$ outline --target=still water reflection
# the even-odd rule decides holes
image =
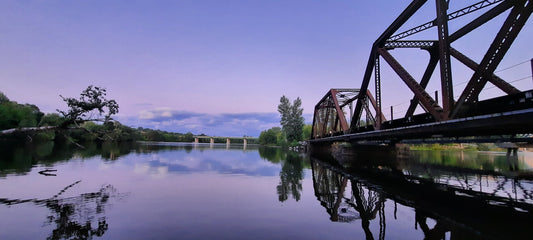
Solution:
[[[146,143],[134,144],[85,144],[86,149],[51,142],[37,145],[28,145],[2,142],[0,146],[0,233],[0,239],[249,239],[323,239],[327,238],[376,239],[529,239],[533,208],[533,188],[527,157],[521,153],[518,158],[519,171],[507,169],[505,154],[415,151],[382,149],[362,151],[340,156],[311,156],[251,145]]]

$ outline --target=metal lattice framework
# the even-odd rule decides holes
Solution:
[[[411,99],[411,104],[404,118],[412,117],[418,104],[437,121],[442,121],[464,117],[469,105],[477,102],[480,92],[488,81],[508,94],[515,94],[521,92],[504,80],[494,75],[494,71],[506,53],[531,14],[533,6],[530,0],[490,0],[482,1],[453,12],[448,13],[449,0],[436,0],[436,19],[396,34],[394,33],[428,1],[425,0],[414,0],[375,42],[372,47],[366,70],[360,89],[361,93],[367,91],[372,73],[374,73],[375,81],[375,96],[381,96],[380,65],[380,58],[384,59],[387,63],[409,88],[415,96]],[[472,31],[509,10],[509,14],[480,63],[477,63],[457,50],[451,47],[451,43],[463,37]],[[418,81],[389,53],[393,48],[414,48],[426,50],[431,55],[422,79]],[[456,102],[454,98],[451,65],[450,60],[452,56],[475,72]],[[436,68],[439,64],[442,100],[442,106],[424,90]],[[449,34],[448,22],[484,8],[491,8],[453,33]],[[354,131],[365,107],[366,95],[360,95],[357,101],[351,126]],[[438,28],[436,39],[432,40],[402,40],[434,27]],[[376,97],[378,108],[376,112],[381,112],[381,97]],[[375,125],[375,129],[380,129],[382,121]]]
[[[315,107],[312,134],[313,138],[318,138],[335,135],[348,133],[350,130],[350,121],[353,110],[353,102],[359,98],[360,93],[359,89],[330,89],[322,99]],[[366,100],[364,108],[366,113],[366,122],[359,121],[357,125],[375,125],[377,121],[372,112],[369,105],[371,104],[374,111],[378,110],[377,102],[371,94],[370,91],[366,91],[364,95]],[[350,113],[350,119],[346,118],[346,113]],[[386,118],[381,113],[381,120]]]
[[[459,137],[524,134],[533,131],[533,124],[527,120],[533,118],[533,90],[521,91],[493,73],[526,23],[533,10],[532,0],[485,0],[449,13],[449,0],[436,0],[434,5],[436,14],[434,20],[422,24],[413,28],[397,33],[411,17],[427,4],[428,0],[414,0],[379,37],[372,46],[360,89],[331,89],[316,106],[313,123],[312,141],[325,141],[388,140],[393,141],[410,138],[424,138],[436,136]],[[413,94],[410,104],[404,116],[394,120],[392,106],[390,120],[384,118],[382,106],[382,97],[381,68],[385,63],[394,71]],[[468,35],[474,30],[489,22],[496,17],[504,14],[508,14],[479,63],[473,60],[458,50],[452,47],[452,43]],[[390,52],[397,48],[423,50],[429,53],[429,60],[421,78],[417,80]],[[462,91],[454,97],[451,57],[474,72]],[[507,95],[491,99],[479,101],[480,93],[489,82]],[[431,96],[425,89],[432,78],[440,78],[440,95]],[[478,13],[472,20],[459,21],[460,26],[454,26],[455,32],[450,33],[448,26],[449,22],[474,12]],[[421,40],[416,39],[419,33],[436,27],[436,36],[428,38],[428,34],[424,34]],[[350,120],[347,121],[344,107],[350,105]],[[414,115],[419,105],[425,113]],[[368,89],[374,75],[374,89]],[[340,97],[348,92],[352,94],[349,98]],[[356,108],[351,112],[352,102]],[[504,114],[513,112],[514,116]],[[435,74],[438,65],[439,73]]]

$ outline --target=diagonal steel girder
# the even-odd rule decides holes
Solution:
[[[486,7],[495,3],[502,2],[481,15],[452,34],[448,38],[450,44],[488,21],[501,14],[512,7],[511,1],[485,1],[472,5],[456,12],[463,12],[470,13],[473,6],[477,10],[483,7]],[[387,41],[385,46],[388,48],[416,48],[425,49],[430,52],[430,61],[422,78],[420,85],[425,88],[439,60],[438,56],[434,49],[438,44],[438,42],[425,40],[427,41]],[[450,55],[457,59],[468,67],[475,71],[479,65],[453,48],[450,48]],[[493,76],[490,81],[498,87],[508,94],[516,93],[520,91],[500,78]],[[408,117],[413,115],[419,102],[415,95],[404,117]],[[455,13],[453,13],[448,15],[449,17]],[[431,26],[434,26],[433,22]]]
[[[337,96],[343,92],[358,93],[358,89],[330,89],[317,105],[315,107],[312,130],[312,136],[313,138],[318,136],[321,137],[325,136],[331,133],[336,133],[340,131],[347,134],[350,128],[347,121],[344,113],[342,107],[346,106],[345,102],[341,107],[341,103]],[[353,101],[351,98],[347,101]]]
[[[439,56],[436,50],[435,49],[432,49],[428,50],[430,54],[430,59],[427,66],[423,76],[420,82],[420,86],[425,89],[436,67],[439,60]],[[419,100],[415,93],[415,95],[411,101],[410,100],[410,105],[405,115],[406,118],[412,116],[413,116],[414,113],[419,103]]]
[[[331,89],[331,95],[333,100],[335,104],[335,108],[337,112],[337,116],[336,116],[341,125],[341,129],[344,131],[348,131],[349,129],[344,113],[340,107],[339,102],[337,98],[337,95],[338,91],[334,89]]]
[[[382,111],[379,110],[380,105],[379,107],[377,100],[375,99],[374,98],[369,90],[367,90],[366,93],[366,97],[370,102],[371,103],[373,108],[376,113],[376,117],[380,117],[382,122],[387,120],[384,115]],[[366,111],[370,113],[370,111],[368,110]],[[374,118],[374,122],[376,121]]]
[[[449,36],[450,43],[455,41],[484,24],[495,17],[501,14],[513,6],[511,1],[508,0],[501,3],[494,7],[475,19],[458,30]]]
[[[516,88],[502,79],[497,76],[493,74],[491,78],[488,79],[490,82],[503,91],[508,94],[513,94],[518,93],[521,91]],[[466,66],[475,71],[479,68],[479,64],[478,64],[460,52],[455,49],[451,48],[450,47],[450,52],[452,56],[458,60]]]
[[[438,121],[446,120],[448,118],[443,114],[443,110],[438,104],[424,89],[396,60],[385,48],[379,48],[378,51],[380,55],[385,59],[390,66],[398,75],[405,83],[411,90],[419,100],[422,106]]]
[[[453,118],[461,114],[461,111],[465,110],[463,106],[469,103],[473,103],[478,101],[479,94],[486,84],[492,77],[494,71],[497,67],[531,14],[533,10],[533,5],[530,0],[515,0],[514,5],[509,15],[505,21],[502,27],[496,36],[488,50],[457,102],[451,116]]]
[[[413,0],[409,5],[395,20],[380,36],[374,43],[372,47],[363,79],[363,81],[361,85],[360,92],[365,92],[367,91],[371,76],[373,72],[378,49],[384,46],[387,39],[395,32],[421,7],[425,4],[427,0]],[[351,124],[352,131],[354,131],[361,116],[366,95],[360,94],[358,97]]]

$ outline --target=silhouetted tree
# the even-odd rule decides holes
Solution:
[[[65,126],[69,124],[76,124],[87,121],[101,121],[106,122],[113,119],[110,117],[118,112],[119,107],[115,100],[110,100],[106,99],[106,88],[98,87],[91,85],[81,92],[79,99],[73,98],[66,98],[60,95],[61,98],[66,102],[69,109],[66,111],[56,110],[67,120],[62,124]],[[103,116],[105,118],[92,118],[95,113],[99,117]]]

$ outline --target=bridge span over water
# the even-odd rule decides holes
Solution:
[[[231,140],[237,140],[240,142],[241,140],[243,145],[244,143],[244,145],[248,144],[248,140],[256,140],[259,138],[253,137],[247,137],[249,136],[241,137],[229,137],[215,136],[197,135],[199,136],[194,136],[194,143],[200,143],[200,139],[209,139],[209,143],[212,144],[216,143],[215,142],[215,139],[225,139],[225,143],[228,144],[232,143],[231,142]]]
[[[346,89],[330,89],[315,107],[310,144],[340,142],[377,142],[381,143],[416,142],[533,142],[533,89],[521,90],[512,85],[513,81],[505,80],[496,75],[495,71],[526,23],[532,12],[533,4],[531,0],[484,0],[468,6],[458,7],[454,4],[464,4],[464,1],[442,0],[431,1],[436,13],[433,20],[405,30],[404,24],[424,6],[430,4],[425,0],[414,0],[378,38],[372,46],[360,88]],[[398,77],[398,83],[410,91],[409,107],[402,116],[395,116],[392,106],[387,120],[388,110],[383,108],[382,101],[392,96],[382,95],[382,59]],[[493,26],[495,17],[503,21],[495,35],[485,34],[485,39],[493,39],[483,55],[469,57],[453,46],[456,41],[466,38],[474,43],[477,35],[471,36],[473,31],[489,23]],[[401,49],[411,50],[423,50],[429,54],[429,60],[418,60],[427,67],[418,80],[391,53],[393,49]],[[471,74],[463,89],[457,93],[457,87],[452,80],[453,76],[464,77],[464,70],[458,75],[451,68],[471,69]],[[489,88],[499,88],[502,94],[481,101],[480,93]],[[426,88],[431,79],[440,82],[440,90],[433,95],[428,93]],[[428,29],[433,29],[435,37],[428,40]],[[461,24],[448,28],[452,22]],[[472,59],[482,59],[478,63]],[[468,18],[462,18],[476,12]],[[477,49],[481,46],[470,46]],[[462,21],[455,21],[461,17]],[[456,29],[453,33],[449,29]],[[531,64],[533,72],[533,58]],[[411,61],[417,60],[414,56]]]

